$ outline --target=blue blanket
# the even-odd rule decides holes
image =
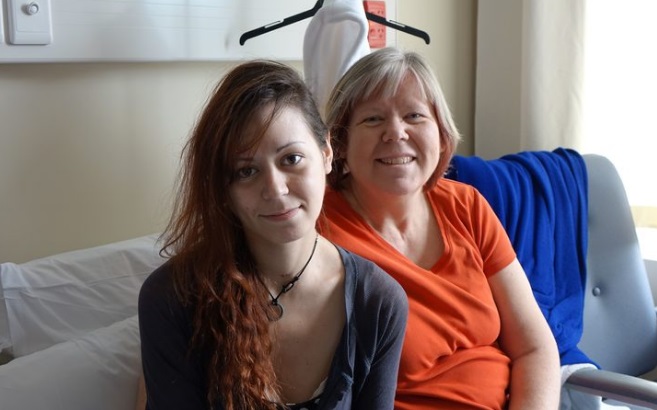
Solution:
[[[586,276],[587,224],[588,208],[586,167],[581,156],[573,150],[560,148],[553,151],[530,151],[506,156],[493,160],[485,160],[478,157],[455,156],[450,169],[446,177],[475,186],[489,202],[507,231],[519,259],[528,276],[536,299],[552,330],[558,345],[562,364],[593,363],[577,346],[582,334],[584,297]]]

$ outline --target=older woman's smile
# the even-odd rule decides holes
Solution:
[[[399,157],[381,158],[377,159],[378,162],[388,165],[402,165],[410,163],[415,160],[415,157],[409,156],[401,156],[403,157]]]

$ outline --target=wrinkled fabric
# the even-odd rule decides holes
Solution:
[[[553,151],[529,151],[504,156],[498,159],[486,160],[479,157],[455,156],[446,177],[472,185],[484,195],[501,221],[528,276],[536,299],[549,324],[558,344],[562,365],[578,363],[594,363],[577,346],[581,338],[583,329],[583,308],[585,291],[588,212],[588,181],[585,164],[580,154],[570,149],[559,148]]]
[[[367,37],[369,28],[362,1],[356,0],[326,0],[323,5],[312,18],[306,30],[303,46],[303,59],[305,80],[314,97],[320,112],[324,118],[325,107],[332,89],[344,73],[357,61],[362,57],[370,53],[370,49]]]

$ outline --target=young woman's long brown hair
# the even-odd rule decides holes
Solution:
[[[326,143],[327,132],[309,91],[296,71],[286,65],[270,61],[253,61],[237,66],[217,85],[183,151],[183,164],[177,199],[172,217],[164,234],[164,253],[168,254],[176,276],[176,293],[183,302],[194,309],[192,348],[211,352],[211,361],[207,364],[208,400],[211,408],[218,398],[226,409],[274,409],[278,390],[271,357],[272,345],[269,329],[269,295],[260,282],[239,221],[230,210],[228,193],[239,154],[251,149],[258,144],[269,124],[282,108],[293,107],[301,112],[321,147]],[[264,107],[275,107],[267,119],[259,123]]]

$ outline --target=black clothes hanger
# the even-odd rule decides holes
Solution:
[[[318,10],[322,7],[324,0],[318,0],[314,6],[310,9],[301,13],[291,16],[279,21],[248,31],[241,35],[239,41],[240,45],[244,45],[247,40],[261,35],[266,33],[292,24],[315,15]]]
[[[430,44],[430,39],[429,35],[425,32],[421,30],[403,24],[395,21],[386,19],[378,15],[366,11],[366,18],[369,20],[400,31],[410,34],[414,36],[422,38],[426,44]]]
[[[239,41],[240,45],[244,45],[247,40],[264,34],[271,31],[290,25],[294,23],[313,16],[323,5],[324,0],[318,0],[314,6],[310,9],[301,13],[291,16],[279,21],[248,31],[241,35]],[[430,43],[429,35],[423,31],[392,20],[388,20],[382,17],[369,12],[365,12],[366,18],[369,20],[383,25],[412,35],[424,39],[426,45]]]

